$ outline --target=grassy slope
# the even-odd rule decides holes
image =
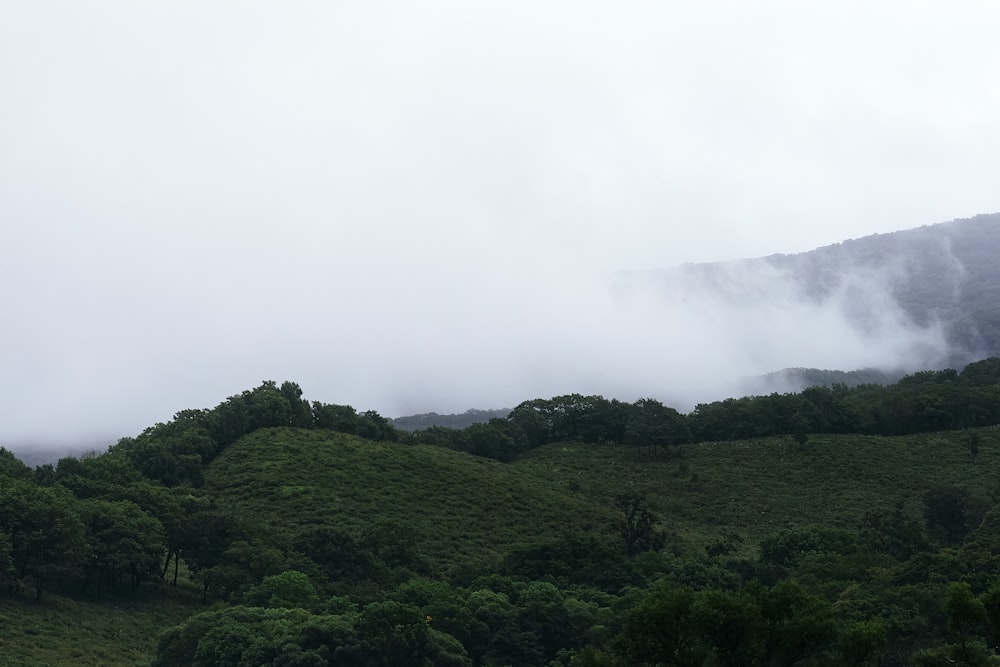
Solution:
[[[1000,429],[982,429],[978,464],[970,465],[962,434],[936,434],[895,438],[851,436],[815,436],[802,448],[785,439],[687,445],[681,459],[640,459],[634,449],[573,443],[544,446],[508,465],[434,447],[379,444],[340,434],[272,428],[243,438],[213,463],[207,474],[207,487],[226,501],[279,525],[328,523],[356,533],[375,522],[388,521],[411,527],[425,553],[446,568],[490,568],[514,544],[533,542],[569,529],[605,533],[616,514],[611,500],[620,489],[630,486],[643,492],[684,547],[699,552],[701,547],[732,531],[743,536],[746,555],[752,556],[761,537],[779,528],[812,522],[851,526],[870,508],[891,507],[901,499],[916,513],[922,492],[935,484],[956,484],[983,496],[996,489],[1000,474]],[[87,602],[51,595],[40,603],[0,596],[0,665],[143,665],[151,661],[158,632],[201,608],[179,591],[141,601]]]
[[[103,602],[74,600],[56,595],[48,595],[38,603],[32,599],[0,597],[0,663],[5,667],[38,667],[76,665],[99,667],[120,667],[150,664],[155,654],[157,636],[162,629],[175,625],[201,607],[179,595],[151,596],[147,600]]]
[[[444,567],[488,566],[515,544],[533,542],[569,529],[606,533],[615,516],[613,497],[626,486],[640,490],[686,546],[697,549],[729,532],[740,533],[749,556],[762,537],[780,528],[812,522],[851,527],[871,508],[891,508],[899,500],[918,513],[921,493],[934,485],[953,484],[986,496],[1000,476],[1000,430],[982,429],[979,460],[972,466],[962,433],[885,438],[861,436],[814,436],[802,447],[785,438],[687,445],[680,458],[641,458],[630,448],[572,443],[547,445],[508,465],[434,447],[373,443],[342,434],[269,428],[246,437],[215,461],[206,475],[206,487],[224,499],[277,524],[330,524],[357,533],[375,521],[397,522],[412,528],[423,551]]]

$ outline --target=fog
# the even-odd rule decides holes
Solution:
[[[817,9],[790,2],[734,3],[412,3],[79,3],[38,1],[0,7],[0,371],[0,446],[61,446],[112,442],[190,407],[209,407],[266,379],[297,381],[309,399],[377,410],[386,416],[510,406],[529,399],[580,391],[627,399],[653,395],[682,409],[738,391],[740,378],[792,366],[845,368],[929,365],[946,354],[939,325],[909,323],[892,301],[886,276],[845,275],[835,292],[816,303],[776,269],[735,262],[729,278],[740,290],[705,289],[680,265],[797,252],[847,239],[997,210],[994,160],[1000,152],[1000,45],[991,37],[999,13],[992,3],[959,2],[945,9],[900,3],[838,3]]]

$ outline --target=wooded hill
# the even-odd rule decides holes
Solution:
[[[1000,359],[989,359],[956,371],[918,373],[893,385],[821,388],[700,405],[686,416],[649,398],[633,403],[576,395],[526,401],[504,418],[461,429],[435,428],[404,434],[375,413],[303,400],[298,385],[266,382],[207,410],[186,410],[101,454],[30,469],[0,450],[0,653],[5,664],[310,665],[878,665],[997,664],[1000,617]]]
[[[973,360],[1000,355],[1000,261],[1000,212],[906,230],[854,239],[802,253],[736,261],[688,264],[673,268],[626,273],[627,280],[658,287],[666,293],[689,292],[741,307],[779,307],[785,300],[818,305],[836,303],[846,321],[859,331],[877,330],[888,306],[899,309],[900,325],[922,328],[940,323],[948,350],[943,359],[912,359],[909,368],[888,368],[887,383],[907,372],[945,366],[960,367]],[[816,369],[785,369],[782,377],[769,379],[793,382],[784,386],[800,389],[816,383]],[[760,392],[768,384],[750,384],[750,392]],[[856,371],[845,367],[834,371]]]

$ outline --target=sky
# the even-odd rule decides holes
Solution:
[[[888,308],[890,334],[876,341],[845,328],[836,312],[780,303],[765,311],[701,303],[690,294],[665,305],[652,297],[621,299],[610,286],[618,272],[804,251],[841,241],[1000,210],[995,163],[1000,151],[1000,5],[984,2],[585,2],[137,2],[13,0],[0,7],[0,445],[107,444],[189,408],[207,408],[266,379],[297,381],[308,399],[377,410],[386,416],[513,406],[524,400],[573,392],[670,399],[679,405],[723,397],[734,377],[790,366],[858,367],[933,340],[937,332],[912,330]],[[789,339],[796,326],[812,335]]]

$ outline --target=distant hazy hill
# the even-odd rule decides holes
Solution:
[[[787,368],[757,377],[747,379],[743,382],[747,394],[769,394],[774,392],[783,393],[808,387],[842,385],[853,388],[862,385],[889,385],[895,383],[906,374],[901,371],[889,372],[876,369],[862,369],[851,371],[827,370],[808,368]]]
[[[974,359],[998,355],[1000,347],[1000,214],[991,214],[892,233],[868,236],[796,255],[776,255],[760,260],[792,275],[804,292],[817,299],[825,298],[843,286],[845,274],[881,281],[910,320],[918,326],[926,326],[935,321],[941,322],[956,366]],[[856,313],[860,324],[864,324],[865,313]]]
[[[411,432],[436,426],[461,429],[477,423],[484,423],[494,418],[504,418],[512,411],[508,408],[487,410],[479,409],[472,409],[456,414],[439,414],[434,412],[401,417],[390,420],[393,426],[398,429]]]
[[[800,253],[734,261],[684,265],[672,268],[626,274],[622,282],[627,290],[638,284],[654,287],[665,299],[700,298],[736,310],[767,312],[790,305],[798,309],[813,308],[822,313],[836,312],[839,319],[873,343],[916,331],[927,331],[925,350],[915,349],[907,361],[895,369],[889,362],[879,370],[838,369],[849,373],[796,368],[779,370],[763,378],[752,378],[744,385],[749,393],[795,390],[813,384],[891,383],[904,373],[925,368],[961,367],[970,361],[1000,355],[1000,214],[989,214],[892,233],[872,235]]]

